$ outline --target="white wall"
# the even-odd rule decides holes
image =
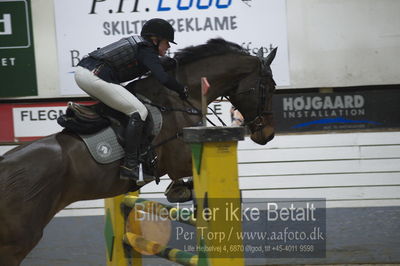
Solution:
[[[37,74],[38,90],[39,98],[44,98],[59,97],[58,66],[57,55],[54,11],[54,5],[52,0],[33,0],[31,3],[33,30],[35,53],[35,57]]]
[[[386,132],[384,133],[349,133],[294,135],[279,135],[270,143],[265,146],[258,145],[248,139],[239,143],[238,149],[239,173],[239,182],[243,197],[248,198],[326,198],[328,207],[347,207],[400,206],[400,132]],[[163,193],[170,180],[162,180],[161,185],[149,184],[142,189],[143,197],[161,197],[159,193]]]
[[[291,88],[346,86],[386,84],[400,84],[400,79],[400,18],[398,14],[400,7],[399,0],[287,0],[289,59]],[[37,67],[39,98],[60,97],[57,67],[54,10],[53,0],[31,0],[32,6],[36,62]]]
[[[8,151],[14,148],[15,147],[17,146],[15,145],[0,145],[0,156],[7,152]]]
[[[400,1],[395,0],[287,0],[290,78],[292,83],[291,87],[295,88],[312,87],[329,87],[384,84],[399,84],[400,76],[400,26]]]
[[[294,135],[278,135],[272,142],[265,146],[257,145],[247,138],[244,142],[239,142],[238,151],[239,183],[243,198],[325,198],[327,208],[357,207],[400,206],[400,132],[381,132],[379,133],[349,133]],[[58,214],[58,216],[93,215],[99,215],[103,213],[103,200],[76,202]],[[166,198],[163,194],[170,181],[165,175],[158,186],[153,182],[143,187],[140,192],[143,198]]]
[[[359,133],[316,134],[300,135],[278,135],[272,142],[265,146],[256,145],[248,139],[239,143],[238,150],[240,188],[244,197],[281,198],[327,198],[327,207],[361,207],[384,206],[400,206],[400,132],[366,132]],[[59,216],[103,215],[103,200],[75,202],[57,215]],[[163,194],[170,181],[167,177],[163,177],[160,185],[148,184],[141,191],[143,197],[152,198],[152,197],[163,198]],[[0,155],[13,147],[11,146],[0,146]]]

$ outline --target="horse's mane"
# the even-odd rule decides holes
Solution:
[[[175,53],[174,57],[180,64],[184,64],[192,62],[202,58],[230,53],[242,55],[249,55],[249,52],[243,48],[239,45],[235,43],[227,41],[221,38],[209,39],[206,44],[203,44],[195,46],[190,46],[180,50]]]

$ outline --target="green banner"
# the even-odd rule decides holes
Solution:
[[[30,0],[0,0],[0,97],[6,97],[29,96],[37,95],[37,88],[35,62],[33,40],[30,4]]]

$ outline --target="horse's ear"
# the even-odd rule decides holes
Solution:
[[[256,56],[261,59],[262,59],[264,54],[263,51],[263,47],[260,47],[258,51]]]
[[[273,61],[276,55],[278,47],[276,47],[270,52],[265,60],[267,65],[269,66]]]

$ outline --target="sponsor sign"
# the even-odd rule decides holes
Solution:
[[[139,34],[145,21],[156,17],[168,20],[174,26],[177,45],[172,45],[169,56],[172,56],[175,51],[190,45],[195,45],[204,43],[211,38],[221,37],[239,44],[252,54],[256,54],[261,46],[265,53],[269,53],[274,47],[279,47],[278,53],[272,65],[275,80],[280,85],[289,85],[289,77],[286,16],[286,1],[281,0],[124,0],[54,0],[55,11],[61,94],[65,95],[78,94],[84,94],[75,83],[73,76],[76,65],[82,57],[97,48],[131,35]]]
[[[274,101],[273,108],[278,132],[296,132],[319,131],[354,130],[388,128],[400,128],[400,113],[397,111],[400,100],[400,90],[386,90],[384,91],[368,91],[348,92],[326,93],[288,94],[279,94],[274,96]]]
[[[0,0],[0,78],[1,82],[0,97],[28,96],[37,95],[36,73],[33,43],[33,39],[31,21],[30,0]]]
[[[53,102],[51,103],[41,103],[19,104],[0,104],[0,142],[19,142],[36,140],[42,137],[56,133],[63,129],[57,122],[57,118],[66,112],[67,102]]]
[[[13,108],[14,135],[17,138],[25,137],[44,136],[63,130],[61,129],[63,128],[56,123],[58,116],[65,114],[66,105],[61,106],[41,107],[17,107]]]

